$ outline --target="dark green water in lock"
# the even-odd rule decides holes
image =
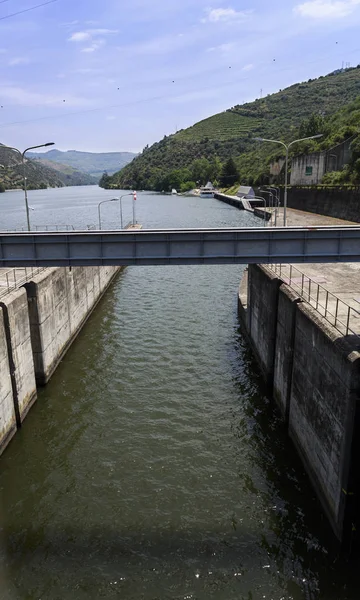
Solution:
[[[127,600],[184,599],[252,600],[359,599],[355,562],[340,558],[326,521],[272,403],[265,396],[258,371],[240,331],[236,313],[236,295],[243,268],[236,266],[134,267],[125,269],[114,282],[60,365],[48,386],[40,391],[38,399],[20,431],[0,459],[0,600],[64,600],[118,598]],[[146,227],[259,226],[259,220],[214,200],[147,195],[138,194],[137,218]],[[98,201],[113,195],[94,187],[31,193],[33,226],[45,223],[82,225],[96,223]],[[21,192],[1,195],[2,227],[21,227],[24,218]],[[113,227],[118,218],[117,207],[110,204],[104,214],[104,227]]]

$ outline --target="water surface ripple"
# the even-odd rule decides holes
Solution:
[[[271,402],[266,398],[256,366],[240,332],[236,312],[236,294],[243,268],[238,266],[134,267],[125,269],[104,297],[31,411],[23,427],[0,459],[1,495],[0,536],[0,600],[155,599],[277,600],[356,599],[355,565],[339,559],[326,522]],[[214,200],[174,198],[139,193],[138,218],[145,226],[258,226],[258,220]],[[96,222],[97,203],[107,194],[96,187],[33,193],[34,214],[54,223],[72,222],[78,227],[87,221]],[[10,227],[21,226],[21,195],[0,195],[3,219]],[[109,211],[107,225],[111,226],[118,213]],[[19,208],[10,211],[9,201]]]

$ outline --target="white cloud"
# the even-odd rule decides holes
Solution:
[[[238,11],[232,8],[219,8],[215,9],[209,8],[211,9],[207,9],[207,16],[201,20],[204,24],[209,22],[214,23],[221,22],[238,21],[243,21],[247,20],[252,13],[252,10]]]
[[[108,35],[117,33],[117,30],[113,30],[104,28],[100,28],[96,29],[88,29],[83,31],[79,31],[72,34],[68,39],[68,41],[77,42],[83,42],[91,40],[95,37],[95,38],[100,35]]]
[[[116,117],[112,115],[110,115],[106,117],[107,122],[108,121],[111,121],[116,120]]]
[[[253,70],[251,69],[254,69],[254,65],[252,64],[248,64],[246,65],[241,69],[246,72]]]
[[[76,32],[71,35],[68,41],[77,42],[82,42],[91,39],[91,36],[89,32],[87,31],[79,31],[81,32]]]
[[[88,32],[91,35],[103,35],[114,34],[118,33],[118,30],[114,30],[103,28],[100,28],[96,29],[89,29]]]
[[[105,44],[105,40],[96,40],[98,41],[94,41],[90,46],[82,48],[81,52],[87,53],[91,53],[96,51],[100,49]]]
[[[30,63],[30,62],[29,58],[25,57],[15,57],[9,61],[8,65],[11,66],[15,66],[26,65]]]
[[[315,19],[332,19],[343,18],[353,13],[356,7],[360,5],[360,0],[310,0],[294,7],[294,12],[303,17],[309,17]]]

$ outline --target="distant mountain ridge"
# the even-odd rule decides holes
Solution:
[[[44,159],[49,162],[58,163],[62,164],[97,178],[97,182],[105,171],[109,174],[115,173],[131,162],[138,154],[127,152],[119,152],[97,153],[85,152],[73,150],[63,151],[53,149],[44,153],[33,153],[29,152],[27,156],[38,159]]]
[[[37,158],[31,158],[36,164],[40,164],[52,170],[56,171],[58,175],[66,186],[98,185],[98,178],[96,177],[74,168],[68,165],[63,164],[43,158],[42,159],[41,155]]]

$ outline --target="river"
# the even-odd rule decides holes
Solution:
[[[265,395],[257,368],[238,327],[236,295],[243,268],[238,266],[175,266],[167,267],[126,267],[98,306],[48,384],[40,393],[22,428],[0,459],[0,600],[74,600],[118,598],[126,600],[182,599],[187,600],[342,600],[358,598],[357,565],[340,558],[329,527],[272,403]],[[137,219],[146,227],[259,226],[257,218],[211,199],[164,196],[138,192]],[[79,227],[97,224],[97,203],[115,194],[95,187],[29,192],[32,225],[72,225]],[[1,228],[19,228],[25,225],[23,192],[0,194]],[[103,227],[119,226],[118,203],[108,203],[102,209]],[[124,199],[124,221],[131,221],[131,199]]]

